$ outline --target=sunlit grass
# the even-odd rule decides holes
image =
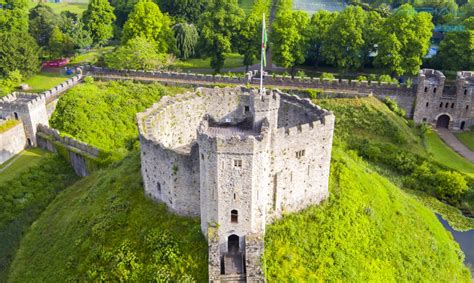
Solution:
[[[54,71],[48,72],[42,72],[35,75],[23,82],[27,84],[32,88],[30,92],[40,93],[48,90],[72,77],[74,75],[63,75],[58,72]]]
[[[472,131],[468,131],[460,133],[455,134],[458,139],[471,150],[474,151],[474,130],[470,130]]]

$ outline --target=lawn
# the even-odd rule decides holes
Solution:
[[[59,3],[42,3],[47,6],[51,7],[56,14],[59,14],[64,11],[69,11],[80,15],[86,10],[88,5],[88,0],[87,2],[81,3],[65,3],[67,2]],[[31,1],[33,2],[29,2],[30,8],[30,9],[35,7],[38,3],[35,1],[36,2]]]
[[[197,58],[192,58],[194,59],[189,59],[185,61],[178,61],[173,65],[175,68],[187,70],[185,69],[211,69],[210,62],[211,58],[203,58],[205,59]],[[225,63],[223,68],[230,68],[243,67],[243,56],[239,54],[231,53],[226,55]]]
[[[16,176],[18,173],[23,171],[38,164],[43,158],[50,155],[49,153],[43,150],[36,148],[25,150],[20,153],[1,165],[0,166],[0,183],[6,182]]]
[[[59,72],[46,72],[44,71],[28,79],[27,80],[23,82],[27,84],[32,88],[31,92],[39,93],[48,90],[61,83],[65,81],[72,76],[59,74]]]
[[[106,53],[112,51],[114,47],[108,46],[110,47],[96,48],[75,55],[71,60],[69,64],[69,65],[88,64],[95,64],[99,58],[103,53]]]
[[[429,130],[425,135],[424,140],[425,146],[432,159],[444,165],[460,171],[474,177],[474,164],[473,164],[458,154],[445,144],[439,137],[435,131]]]
[[[474,130],[470,130],[472,131],[468,131],[460,133],[455,134],[458,139],[471,150],[474,151]]]

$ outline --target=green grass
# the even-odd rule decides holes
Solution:
[[[191,70],[194,69],[211,69],[210,62],[210,58],[203,58],[205,59],[197,58],[192,58],[194,59],[189,59],[185,61],[178,61],[172,66],[178,69],[182,69],[186,70],[187,69]],[[225,55],[226,59],[223,68],[230,68],[243,67],[243,56],[239,54],[230,53]]]
[[[300,213],[289,215],[267,227],[265,239],[265,253],[266,277],[268,282],[314,282],[318,281],[363,282],[470,282],[469,270],[462,264],[462,253],[450,235],[436,218],[434,213],[406,194],[386,179],[371,170],[361,159],[338,148],[334,148],[330,184],[331,198],[320,206],[313,206]]]
[[[56,72],[42,72],[28,79],[27,80],[23,82],[27,84],[32,88],[30,92],[40,93],[48,90],[61,83],[73,76],[63,75]]]
[[[120,281],[159,282],[187,282],[191,279],[197,282],[207,282],[207,243],[200,231],[200,221],[196,218],[179,217],[167,211],[166,207],[145,197],[142,184],[139,154],[135,151],[131,156],[110,168],[99,171],[77,183],[60,194],[35,223],[25,236],[11,269],[10,282],[34,282],[103,281],[116,282]]]
[[[106,53],[112,51],[114,47],[108,46],[109,47],[98,48],[92,49],[82,53],[76,54],[71,60],[69,64],[69,65],[90,64],[96,64],[100,56],[104,53]]]
[[[0,184],[5,182],[11,179],[16,177],[18,174],[27,169],[33,167],[51,154],[43,150],[36,148],[25,150],[23,151],[6,162],[0,165]]]
[[[470,130],[472,131],[469,131],[458,133],[455,134],[458,139],[472,151],[474,151],[474,130]]]
[[[81,15],[87,9],[88,5],[88,3],[69,3],[64,2],[60,3],[42,3],[52,8],[55,13],[59,14],[64,11],[68,11]],[[29,2],[30,9],[34,8],[38,3],[36,2]]]
[[[166,88],[159,84],[142,84],[129,81],[115,82],[103,82],[85,83],[77,86],[68,91],[59,101],[56,110],[50,120],[51,126],[66,134],[97,147],[105,152],[113,153],[116,159],[123,158],[130,150],[138,148],[138,131],[135,118],[136,113],[143,111],[157,101],[164,95],[172,95],[186,91],[185,88],[172,87]]]
[[[435,131],[429,130],[425,135],[424,140],[427,150],[430,155],[432,159],[444,165],[462,172],[474,177],[474,164],[473,164],[458,154],[444,143],[437,134]]]
[[[65,188],[74,182],[77,178],[72,169],[66,161],[58,156],[54,156],[36,151],[31,151],[26,154],[22,154],[19,159],[10,167],[0,175],[1,180],[0,185],[0,282],[5,282],[11,262],[19,246],[21,238],[31,225],[54,198],[58,192]]]
[[[5,132],[9,130],[14,127],[20,123],[18,120],[7,120],[7,121],[1,124],[0,125],[0,134]]]

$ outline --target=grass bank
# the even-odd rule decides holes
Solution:
[[[463,133],[457,133],[455,134],[458,139],[472,151],[474,151],[474,130],[470,130],[472,131],[461,132]]]
[[[53,69],[49,71],[44,71],[37,74],[24,81],[24,83],[29,85],[32,89],[28,91],[31,92],[40,93],[50,89],[64,82],[73,76],[60,74],[58,69]]]
[[[60,194],[35,223],[25,236],[11,269],[9,282],[41,282],[86,281],[112,281],[203,282],[207,281],[207,244],[200,231],[200,219],[180,217],[168,212],[165,206],[149,199],[144,195],[140,170],[140,155],[136,152],[124,160],[107,169],[101,170],[80,181]]]
[[[8,169],[0,174],[0,255],[0,282],[5,282],[11,262],[16,252],[23,234],[27,231],[30,226],[59,192],[74,182],[77,178],[74,172],[64,160],[58,156],[53,156],[48,154],[36,153],[30,151],[21,155]]]
[[[266,277],[269,282],[300,282],[323,281],[376,282],[415,281],[438,282],[470,282],[469,270],[463,265],[463,255],[459,247],[430,210],[406,194],[386,179],[373,171],[355,154],[336,148],[333,152],[333,158],[330,183],[330,198],[320,206],[312,206],[301,213],[288,215],[268,227],[265,238],[265,255]]]
[[[0,184],[18,176],[21,172],[35,166],[42,160],[47,157],[51,155],[47,152],[43,150],[36,148],[25,150],[10,159],[6,162],[0,165]]]

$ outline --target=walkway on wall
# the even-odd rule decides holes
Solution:
[[[436,130],[443,141],[447,144],[455,151],[462,156],[468,160],[474,163],[474,152],[469,149],[456,138],[455,135],[445,128],[438,128]]]

